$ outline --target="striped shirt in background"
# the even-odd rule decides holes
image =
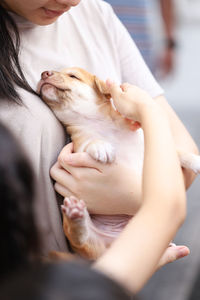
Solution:
[[[151,13],[151,1],[147,0],[108,0],[107,2],[111,4],[115,12],[127,29],[135,42],[141,53],[148,66],[152,69],[152,50],[151,25],[150,21]]]

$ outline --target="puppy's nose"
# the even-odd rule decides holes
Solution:
[[[44,79],[44,80],[53,75],[53,72],[51,71],[45,71],[41,74],[41,78]]]

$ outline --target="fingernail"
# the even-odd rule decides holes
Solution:
[[[190,253],[188,248],[182,247],[184,248],[180,248],[178,251],[178,258],[181,258],[186,256],[190,254],[188,253]]]

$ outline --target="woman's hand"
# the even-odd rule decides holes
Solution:
[[[141,177],[136,174],[126,165],[121,162],[115,162],[111,164],[103,164],[92,159],[90,155],[86,153],[73,153],[73,144],[71,143],[64,147],[59,156],[57,161],[50,171],[52,178],[56,181],[54,189],[64,197],[73,195],[84,200],[86,203],[88,209],[91,213],[102,214],[127,214],[132,215],[136,213],[141,203]]]
[[[143,111],[146,107],[153,107],[157,106],[152,98],[143,90],[136,86],[132,85],[128,83],[125,83],[120,86],[117,85],[109,80],[106,81],[107,87],[107,92],[110,93],[116,108],[121,114],[127,118],[131,119],[140,123]]]
[[[169,263],[174,262],[174,261],[187,256],[190,254],[190,251],[188,247],[183,245],[176,245],[172,243],[171,243],[167,249],[165,251],[159,261],[157,268],[157,270],[164,266],[165,265]]]

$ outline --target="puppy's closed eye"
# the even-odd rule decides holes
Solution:
[[[73,74],[68,74],[69,77],[72,78],[79,80],[81,79],[79,78]]]

